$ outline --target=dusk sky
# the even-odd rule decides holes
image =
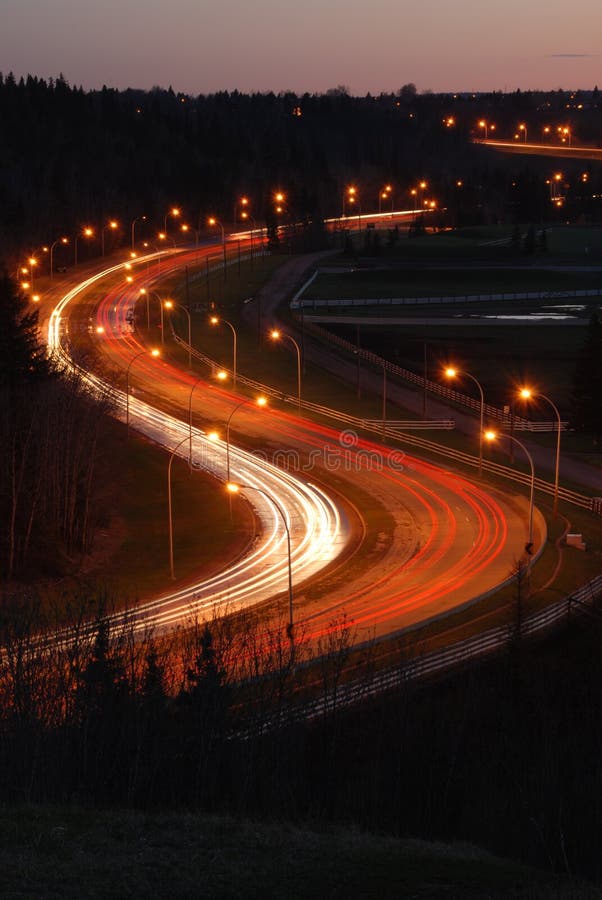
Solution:
[[[411,81],[421,90],[441,91],[591,88],[602,81],[600,45],[602,14],[599,0],[550,0],[542,5],[521,0],[373,0],[217,0],[0,0],[0,71],[18,76],[30,73],[46,78],[63,73],[69,84],[92,88],[103,86],[149,88],[156,85],[195,95],[219,90],[321,92],[344,83],[353,95],[394,91]]]

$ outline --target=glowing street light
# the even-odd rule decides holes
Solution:
[[[291,644],[291,653],[294,638],[293,607],[292,559],[291,552],[291,539],[289,526],[285,512],[275,498],[262,489],[254,486],[228,482],[225,488],[232,494],[236,494],[243,490],[254,490],[260,493],[267,498],[268,502],[273,505],[279,514],[283,523],[286,534],[287,540],[288,580],[288,591],[289,619],[287,627],[287,636]]]
[[[246,218],[247,216],[243,214],[248,210],[249,204],[249,197],[243,196],[234,202],[233,221],[235,225],[239,217],[240,218]],[[240,215],[238,213],[240,207]]]
[[[77,251],[78,247],[78,241],[80,237],[91,239],[94,235],[94,230],[90,227],[84,227],[81,232],[75,235],[74,242],[74,265],[77,265],[78,255]]]
[[[232,323],[224,318],[217,316],[212,316],[210,319],[210,325],[216,326],[222,323],[226,324],[231,330],[233,337],[233,386],[236,387],[237,373],[237,333]]]
[[[469,379],[475,383],[478,389],[480,397],[480,418],[479,441],[479,469],[478,467],[479,477],[482,473],[483,451],[483,437],[484,415],[484,395],[482,387],[479,381],[471,374],[465,371],[460,371],[453,367],[447,367],[444,373],[447,378],[452,379],[459,377],[464,377]]]
[[[129,377],[131,368],[134,362],[141,357],[149,353],[149,352],[145,347],[145,349],[136,354],[131,360],[126,369],[126,433],[129,438],[129,406],[130,386]],[[160,355],[160,351],[154,348],[150,350],[150,356],[157,357]]]
[[[393,203],[392,184],[386,184],[379,192],[379,214],[383,213],[382,212],[382,201],[390,199],[391,201],[391,212],[393,212]]]
[[[53,259],[54,249],[58,244],[62,244],[66,245],[69,241],[67,237],[61,237],[53,242],[50,247],[50,277],[52,281],[54,276]]]
[[[168,465],[167,478],[168,506],[168,528],[169,550],[170,576],[172,580],[175,580],[173,554],[173,527],[172,504],[171,477],[171,468],[173,460],[177,451],[188,438],[183,438],[171,452]]]
[[[528,450],[522,442],[512,435],[504,435],[518,445],[526,455],[529,462],[531,475],[530,482],[530,496],[529,507],[528,530],[528,542],[524,548],[529,556],[529,564],[533,549],[533,523],[534,501],[534,493],[535,473],[533,460],[531,455]],[[494,442],[499,437],[495,431],[489,430],[484,435],[485,439],[490,443]]]
[[[347,206],[351,205],[352,206],[354,205],[358,197],[358,192],[356,186],[350,185],[352,186],[347,187],[343,194],[343,198],[342,217],[344,218],[348,215],[347,210]]]
[[[101,254],[103,258],[105,255],[105,232],[107,229],[116,230],[119,223],[115,220],[110,220],[108,224],[102,227],[101,232]]]
[[[262,408],[266,406],[268,401],[266,397],[261,395],[254,399],[246,398],[241,401],[232,409],[226,422],[226,455],[227,481],[230,482],[230,424],[235,413],[242,407],[246,405],[255,404],[257,407]]]
[[[520,123],[518,126],[518,131],[523,133],[524,135],[524,142],[527,143],[527,133],[528,135],[527,125],[524,123]]]
[[[181,210],[177,207],[171,207],[166,213],[164,217],[164,226],[163,231],[167,236],[167,221],[168,217],[177,218],[181,215]]]
[[[561,431],[562,424],[559,411],[556,405],[550,398],[543,394],[525,387],[519,390],[519,397],[526,401],[533,399],[541,399],[548,403],[552,408],[556,416],[557,436],[556,444],[555,467],[554,497],[553,506],[553,517],[557,518],[558,506],[559,478]]]
[[[34,289],[34,268],[38,265],[38,261],[34,256],[30,256],[27,261],[29,269],[29,280],[32,292]]]
[[[298,406],[298,413],[301,414],[301,353],[300,348],[297,342],[293,337],[286,333],[281,332],[274,328],[270,333],[270,338],[275,341],[281,340],[281,338],[289,340],[294,345],[297,356],[297,364]]]
[[[162,345],[164,345],[164,303],[170,302],[172,301],[164,301],[157,292],[143,287],[139,291],[140,296],[146,298],[147,316],[147,329],[150,330],[150,298],[153,297],[158,301],[160,309],[160,319],[161,341]]]
[[[175,301],[169,299],[163,302],[163,307],[169,311],[175,308],[182,310],[186,314],[188,321],[188,367],[190,371],[192,368],[192,352],[191,329],[191,316],[189,310],[184,305],[176,303]]]
[[[139,217],[134,218],[131,224],[131,239],[132,251],[136,250],[135,249],[135,226],[136,222],[141,221],[146,221],[147,217],[144,215]]]

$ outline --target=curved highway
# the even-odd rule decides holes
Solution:
[[[344,432],[274,409],[260,415],[248,404],[236,412],[236,430],[256,448],[254,454],[230,445],[231,479],[256,489],[246,493],[261,522],[261,534],[249,554],[215,578],[141,605],[136,614],[161,626],[172,626],[193,610],[203,613],[217,606],[232,609],[286,593],[288,571],[285,528],[278,507],[284,509],[290,534],[294,591],[294,619],[310,637],[322,636],[343,613],[357,627],[359,635],[384,634],[445,614],[496,588],[510,576],[527,537],[526,502],[520,495],[496,493],[460,475]],[[92,277],[65,295],[50,318],[48,345],[58,353],[69,330],[69,318],[88,289],[106,279],[109,285],[95,309],[93,325],[103,329],[95,339],[104,358],[123,371],[137,358],[131,373],[137,389],[186,420],[189,402],[196,422],[224,422],[242,398],[172,364],[146,355],[131,325],[131,311],[142,285],[149,287],[149,259],[135,263],[132,283],[113,283],[123,263]],[[188,424],[134,397],[130,397],[130,424],[172,450],[182,441],[181,454],[188,458]],[[351,538],[351,524],[344,511],[356,501],[359,507],[375,502],[389,518],[390,526],[379,532],[368,509],[363,515],[366,536],[361,547],[337,565],[337,559]],[[201,429],[194,428],[193,463],[225,480],[226,450],[223,442],[212,443]],[[545,538],[545,526],[536,518],[536,544]],[[171,266],[180,268],[188,259],[184,252]],[[349,498],[349,506],[332,499],[340,494]],[[117,401],[124,407],[124,394],[116,390]],[[282,461],[297,472],[283,471]]]

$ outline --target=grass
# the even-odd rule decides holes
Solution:
[[[191,813],[148,813],[37,806],[3,809],[0,815],[0,892],[6,900],[67,900],[143,898],[147,900],[174,898],[300,900],[318,897],[365,900],[410,897],[422,900],[456,897],[466,900],[527,900],[568,900],[600,896],[593,885],[565,880],[494,856],[472,846],[397,839],[334,828],[314,830],[307,826],[271,824]]]
[[[308,287],[303,297],[308,300],[315,298],[326,299],[368,299],[412,297],[464,296],[478,294],[584,290],[602,287],[602,275],[598,272],[551,272],[544,269],[482,268],[436,269],[432,268],[419,268],[386,269],[343,271],[339,274],[331,271],[321,273]]]
[[[186,462],[176,458],[172,466],[172,496],[175,582],[171,580],[169,562],[167,480],[168,453],[143,439],[132,436],[127,441],[124,425],[108,419],[105,438],[108,449],[103,462],[101,480],[108,485],[100,502],[103,513],[91,556],[83,559],[81,568],[72,575],[74,581],[93,584],[100,578],[112,586],[120,603],[149,597],[218,571],[243,552],[253,528],[251,515],[245,505],[235,521],[231,521],[228,504],[218,483],[197,470],[190,474]]]

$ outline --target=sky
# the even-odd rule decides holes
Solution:
[[[593,88],[602,78],[602,4],[597,0],[547,0],[546,4],[523,0],[295,0],[121,0],[0,0],[0,72],[49,78],[63,74],[68,83],[88,89],[103,87],[151,89],[154,85],[193,95],[225,90],[321,93],[344,84],[354,96],[397,91],[402,85],[413,82],[420,92]]]

